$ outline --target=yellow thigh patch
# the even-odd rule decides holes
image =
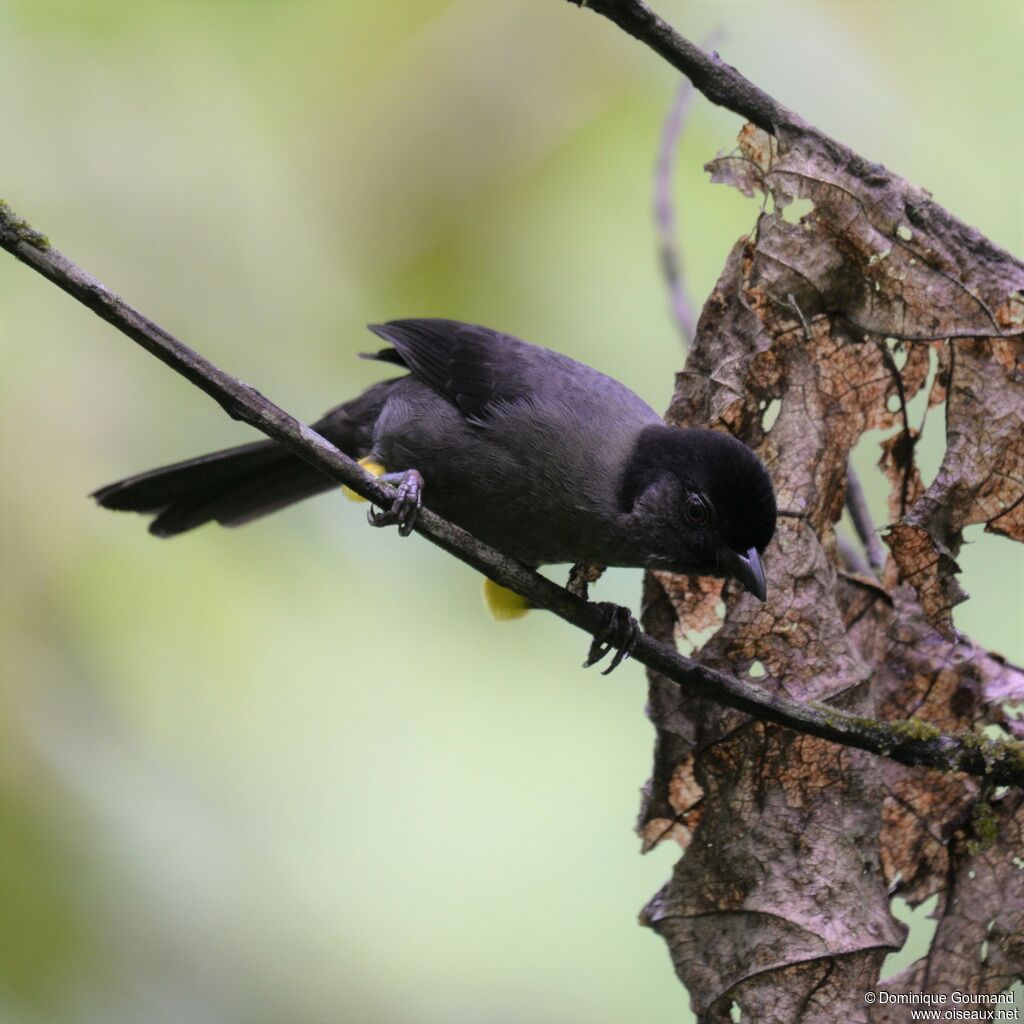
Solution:
[[[483,582],[483,594],[484,600],[493,620],[497,622],[510,621],[524,617],[531,608],[526,598],[496,583],[486,577]]]
[[[366,456],[358,461],[358,464],[364,468],[367,472],[376,477],[382,476],[386,471],[385,467],[370,456]],[[342,494],[351,501],[360,502],[364,502],[367,500],[347,486],[342,486]]]

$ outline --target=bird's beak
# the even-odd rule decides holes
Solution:
[[[730,548],[724,547],[718,550],[718,560],[720,568],[743,585],[744,588],[758,598],[762,602],[766,600],[767,591],[764,573],[757,550],[753,548],[742,554]]]

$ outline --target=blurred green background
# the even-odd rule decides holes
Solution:
[[[99,512],[85,495],[119,476],[252,437],[207,398],[5,253],[0,260],[3,692],[0,701],[0,1018],[28,1022],[605,1022],[690,1020],[661,941],[634,921],[676,858],[668,846],[641,860],[631,828],[652,748],[642,671],[629,663],[608,679],[580,670],[585,638],[541,613],[504,627],[487,620],[475,575],[424,542],[365,527],[365,508],[329,495],[236,532],[210,527],[170,543],[151,539],[141,519]],[[373,343],[362,324],[405,315],[443,315],[491,324],[570,353],[629,383],[658,407],[666,406],[681,358],[656,264],[649,181],[661,123],[678,79],[667,65],[598,17],[559,0],[378,0],[374,2],[161,2],[157,0],[0,0],[0,193],[73,259],[217,363],[308,420],[381,375],[354,355]],[[657,8],[693,39],[723,28],[722,54],[780,99],[871,158],[897,169],[1006,248],[1024,253],[1021,2],[658,2]],[[757,204],[707,182],[700,165],[734,139],[740,120],[699,100],[683,143],[676,185],[690,292],[700,302],[736,238],[753,224]],[[1022,554],[1005,540],[977,537],[962,558],[970,601],[957,620],[981,642],[1022,660]],[[614,572],[598,594],[636,606],[640,573]]]

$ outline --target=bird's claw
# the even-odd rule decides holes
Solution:
[[[625,658],[629,657],[640,635],[640,627],[628,609],[608,602],[601,602],[597,605],[601,610],[604,620],[601,630],[595,635],[583,667],[587,668],[599,662],[611,651],[616,651],[611,662],[601,675],[606,675],[613,671]]]
[[[399,475],[395,496],[390,509],[384,511],[370,510],[367,517],[370,524],[376,527],[397,525],[400,536],[408,536],[415,526],[422,504],[423,479],[420,473],[413,468]]]

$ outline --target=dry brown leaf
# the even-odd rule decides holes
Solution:
[[[756,186],[773,198],[776,211],[760,216],[753,256],[744,278],[761,320],[778,336],[770,320],[798,307],[803,321],[814,324],[820,314],[865,339],[956,339],[936,395],[948,388],[947,453],[938,477],[912,509],[905,502],[899,510],[903,518],[888,536],[900,579],[913,584],[930,619],[946,636],[953,636],[952,608],[966,597],[955,578],[963,528],[976,523],[1017,540],[1024,539],[1024,340],[1020,330],[1024,307],[1024,267],[964,226],[938,216],[928,194],[871,165],[836,167],[821,141],[802,138],[792,147],[784,135],[776,146],[758,129],[747,127],[741,134],[738,155],[719,158],[708,165],[714,180],[731,183],[749,195]],[[813,209],[794,225],[779,212],[796,198],[812,201]],[[907,380],[907,400],[914,382]]]
[[[869,595],[866,606],[863,588],[844,586],[839,594],[850,636],[864,658],[876,666],[873,685],[878,717],[896,721],[918,720],[948,733],[973,732],[995,724],[1011,732],[1003,703],[1024,699],[1024,671],[966,641],[950,641],[937,632],[928,621],[911,587],[899,587],[887,600]],[[968,828],[982,787],[979,779],[964,775],[941,775],[923,768],[908,768],[887,760],[880,765],[886,793],[883,810],[882,861],[888,887],[915,906],[942,890],[947,881],[953,834]]]
[[[710,425],[742,438],[759,452],[774,477],[781,515],[775,539],[764,557],[770,599],[764,606],[729,584],[722,589],[726,620],[696,655],[703,664],[737,674],[760,669],[762,685],[802,700],[823,701],[856,713],[909,721],[907,729],[1013,728],[998,702],[1024,690],[1024,674],[965,641],[950,639],[950,609],[957,599],[954,561],[963,528],[975,522],[1022,540],[1024,432],[1021,362],[1024,267],[936,207],[925,192],[867,161],[837,158],[823,138],[781,132],[777,140],[747,125],[736,153],[710,163],[713,178],[769,198],[751,237],[738,243],[705,307],[667,418],[674,425]],[[863,992],[875,986],[883,956],[902,942],[903,928],[890,916],[889,886],[915,903],[945,888],[950,873],[981,853],[978,811],[992,798],[977,780],[903,768],[676,694],[655,676],[649,710],[659,738],[639,824],[647,847],[667,836],[687,847],[671,878],[644,911],[643,920],[663,935],[702,1021],[726,1020],[733,1000],[760,1022],[867,1020]],[[834,525],[841,514],[849,453],[866,430],[891,430],[880,463],[892,487],[889,572],[882,584],[838,573]],[[932,349],[940,360],[928,404],[946,403],[947,454],[936,480],[925,490],[913,458],[918,425],[906,421],[906,403],[927,384]],[[661,576],[647,583],[660,637],[672,637],[674,620],[689,629],[711,624],[712,593],[705,585]],[[1020,909],[1014,894],[992,928],[1016,928]],[[813,205],[798,222],[788,213],[795,198]],[[1004,975],[1014,964],[1010,943],[1000,947]],[[764,412],[777,401],[779,415],[767,430]],[[923,429],[941,429],[941,417],[933,413]]]
[[[1019,864],[1024,845],[1024,794],[1015,791],[992,803],[986,827],[993,837],[990,844],[980,850],[966,832],[959,832],[951,842],[950,864],[939,906],[932,916],[939,921],[928,954],[880,986],[889,992],[944,994],[951,1000],[945,1006],[956,1006],[951,997],[954,992],[991,996],[1005,992],[1024,975],[1024,872]],[[880,1024],[903,1024],[908,1018],[906,1006],[887,1005],[874,1008],[871,1020]],[[987,1004],[965,1004],[964,1009],[982,1009]]]
[[[1017,261],[938,207],[928,193],[880,167],[858,159],[839,166],[826,140],[782,129],[778,142],[749,125],[741,132],[738,157],[720,157],[707,165],[713,179],[731,184],[748,193],[758,187],[773,199],[777,212],[796,199],[810,200],[815,206],[798,224],[789,223],[776,212],[762,217],[758,226],[758,248],[764,255],[756,279],[779,307],[793,294],[808,317],[821,311],[840,317],[853,328],[878,336],[922,340],[958,337],[994,337],[1019,331],[1020,306],[1024,295],[1024,270]]]
[[[1002,534],[1014,540],[1024,540],[1024,335],[1001,339],[960,339],[953,344],[946,382],[946,452],[935,480],[886,536],[901,578],[916,587],[928,617],[945,636],[953,637],[952,608],[966,597],[956,580],[957,560],[965,526],[983,523],[987,531]]]
[[[820,973],[801,966],[806,960],[830,961],[835,978],[873,978],[881,955],[902,943],[902,929],[890,916],[879,858],[881,787],[872,777],[873,760],[860,753],[749,720],[735,712],[689,701],[683,710],[677,693],[671,720],[655,723],[672,733],[681,717],[695,727],[694,776],[704,795],[694,838],[669,883],[645,911],[645,920],[668,939],[675,965],[702,1013],[727,998],[758,998],[777,988],[780,976],[810,987],[807,992],[792,989],[792,999],[811,998],[810,989],[822,983]],[[729,314],[713,322],[706,311],[686,374],[695,386],[682,390],[673,410],[673,421],[702,422],[709,404],[741,436],[760,433],[760,448],[778,485],[780,506],[799,509],[800,517],[783,517],[765,562],[771,598],[765,606],[726,587],[727,620],[700,652],[703,663],[734,672],[761,663],[766,683],[800,699],[833,700],[851,710],[870,711],[866,670],[850,645],[834,600],[835,568],[817,530],[831,537],[831,522],[839,516],[847,453],[861,431],[881,420],[891,422],[884,401],[894,385],[877,346],[834,331],[824,317],[810,325],[810,339],[795,313],[788,322],[765,316],[781,332],[774,343],[744,297],[744,273],[750,250],[735,249],[709,307]],[[779,396],[780,414],[767,436],[761,428],[759,400]],[[651,790],[673,777],[658,756]],[[726,354],[699,377],[700,360],[723,350]]]

